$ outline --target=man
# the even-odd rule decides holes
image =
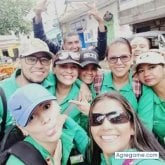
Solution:
[[[134,57],[134,62],[136,60],[137,56],[141,55],[140,54],[145,52],[149,50],[150,48],[150,42],[147,38],[143,37],[136,37],[132,39],[130,43],[131,45],[133,57]]]
[[[55,55],[60,48],[59,47],[59,46],[53,43],[49,40],[47,38],[44,31],[42,21],[42,11],[43,13],[46,9],[46,6],[47,0],[41,0],[37,5],[34,10],[35,14],[35,16],[33,20],[33,26],[34,36],[37,38],[39,38],[47,43],[50,50],[52,52],[53,52]],[[88,13],[93,16],[98,23],[99,24],[98,33],[98,41],[97,46],[94,50],[98,53],[99,57],[99,60],[103,60],[105,56],[105,53],[107,45],[107,38],[106,27],[104,26],[104,22],[102,18],[99,15],[96,8],[93,6],[86,5],[92,10]],[[76,52],[80,51],[81,49],[81,41],[80,41],[78,33],[67,33],[63,38],[64,44],[63,42],[62,48],[66,50],[70,50]]]
[[[18,69],[8,78],[0,82],[0,85],[3,89],[5,93],[7,101],[13,93],[20,87],[24,86],[31,83],[36,83],[40,84],[50,91],[54,91],[54,78],[52,74],[49,74],[51,61],[53,54],[50,52],[48,47],[46,43],[39,39],[31,39],[21,44],[20,52],[19,53],[19,69]],[[8,112],[7,117],[6,126],[8,126],[12,124],[12,122],[10,114]],[[3,106],[1,100],[0,102],[0,118],[2,118],[3,114]]]

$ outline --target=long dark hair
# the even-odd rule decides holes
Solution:
[[[147,152],[159,152],[160,159],[161,158],[165,160],[165,151],[162,147],[158,142],[152,133],[149,132],[143,125],[136,114],[134,110],[127,100],[121,95],[117,92],[109,92],[104,94],[103,94],[96,97],[92,102],[89,114],[89,133],[91,140],[90,152],[91,162],[92,164],[99,165],[101,161],[100,153],[102,153],[101,149],[99,147],[94,140],[91,133],[91,124],[90,120],[93,110],[97,103],[106,99],[114,100],[118,102],[122,105],[124,109],[131,117],[130,122],[134,130],[135,134],[131,136],[130,143],[131,148],[134,148],[138,150],[138,151]]]

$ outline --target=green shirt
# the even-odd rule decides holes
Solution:
[[[153,130],[156,135],[158,138],[160,142],[164,147],[165,145],[165,100],[162,99],[155,94],[154,95],[154,123]]]
[[[128,83],[124,85],[121,89],[117,90],[113,82],[112,73],[110,72],[105,72],[103,76],[103,80],[101,88],[101,93],[103,93],[111,91],[117,91],[128,100],[134,109],[137,113],[139,117],[145,126],[150,130],[152,130],[153,126],[153,92],[149,87],[142,85],[142,94],[140,97],[139,101],[138,101],[134,92],[133,89],[132,81],[133,81],[131,71],[129,74],[129,78]]]
[[[71,117],[75,121],[86,130],[87,130],[87,116],[84,115],[79,109],[76,105],[69,102],[71,100],[77,100],[78,98],[79,93],[80,89],[76,82],[74,83],[73,83],[70,90],[68,94],[63,100],[60,104],[59,102],[59,104],[61,108],[61,112],[62,114],[66,114]],[[56,95],[56,88],[55,90],[55,97]],[[55,87],[56,85],[57,81],[56,83],[55,81]],[[55,78],[56,80],[56,77]]]
[[[18,69],[11,75],[12,76],[2,81],[0,81],[0,85],[3,89],[4,90],[7,101],[8,101],[8,100],[13,93],[19,88],[20,88],[19,84],[16,81],[16,77],[20,75],[22,70]],[[54,88],[54,77],[52,73],[51,72],[48,76],[41,84],[43,86],[47,89],[53,94],[55,86]],[[7,115],[6,127],[7,127],[12,124],[12,118],[10,114],[9,109]],[[3,107],[1,99],[0,101],[0,121],[1,121],[3,114]]]
[[[158,159],[134,159],[133,161],[133,165],[165,165],[165,161]],[[99,165],[121,165],[127,160],[125,159],[117,159],[116,160],[115,155],[113,155],[106,160],[103,154],[101,154],[101,164]],[[135,149],[129,149],[125,151],[123,152],[137,152],[137,150]]]
[[[86,149],[89,142],[89,139],[85,131],[76,123],[70,118],[69,117],[65,123],[65,127],[63,130],[62,137],[61,135],[62,149],[62,165],[66,165],[69,159],[70,153],[73,147],[76,146],[76,147],[83,156],[85,156]],[[32,137],[29,136],[24,139],[24,140],[28,142],[34,146],[41,154],[44,159],[50,158],[51,161],[53,165],[55,164],[52,156],[45,148],[35,141]],[[24,165],[24,163],[16,157],[12,155],[8,158],[7,165]],[[27,154],[29,154],[28,152]]]

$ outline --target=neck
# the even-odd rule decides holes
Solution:
[[[17,77],[16,76],[16,81],[19,85],[20,86],[24,86],[30,83],[27,79],[24,78],[22,74],[20,75]]]
[[[121,89],[126,83],[127,85],[127,83],[129,80],[129,74],[127,74],[122,77],[117,77],[113,75],[113,82],[117,90],[118,88],[118,90]]]
[[[51,155],[55,155],[54,154],[56,150],[58,141],[51,143],[47,143],[41,144]]]
[[[158,83],[158,84],[153,87],[152,87],[154,91],[160,98],[165,99],[165,79],[163,79],[163,80]]]
[[[57,83],[56,93],[57,101],[60,102],[64,100],[64,99],[68,94],[71,88],[71,86],[67,86],[63,84],[59,83]]]

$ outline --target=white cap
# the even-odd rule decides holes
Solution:
[[[136,70],[138,65],[141,64],[145,64],[143,63],[150,64],[165,64],[165,60],[163,56],[159,53],[157,52],[153,52],[149,51],[141,54],[136,58],[135,69]]]
[[[34,39],[29,39],[21,43],[20,49],[19,52],[19,56],[22,57],[29,56],[35,53],[43,52],[50,56],[51,58],[53,57],[53,53],[50,52],[48,47],[46,43],[43,41],[37,38],[32,38]]]

